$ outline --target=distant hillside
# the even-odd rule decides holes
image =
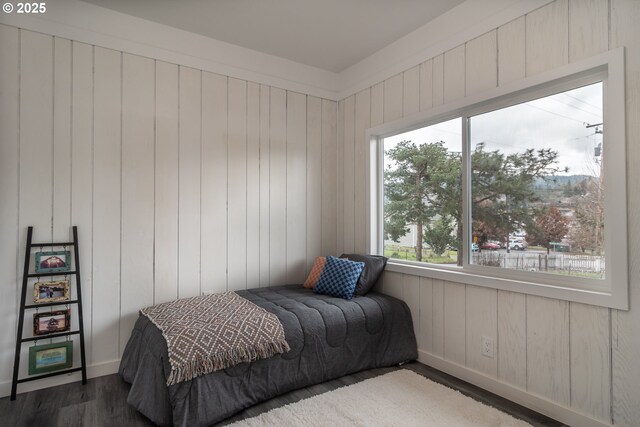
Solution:
[[[533,185],[534,189],[546,189],[550,190],[555,189],[563,189],[569,186],[574,186],[585,180],[593,179],[593,177],[588,175],[562,175],[558,176],[549,176],[541,178],[536,178]]]

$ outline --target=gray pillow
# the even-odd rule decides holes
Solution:
[[[355,254],[342,254],[339,258],[346,258],[352,261],[360,262],[364,262],[365,266],[356,286],[355,295],[363,296],[371,290],[377,282],[385,268],[388,258],[383,256]]]

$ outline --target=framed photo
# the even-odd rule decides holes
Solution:
[[[68,280],[64,280],[62,281],[52,281],[36,282],[34,285],[34,303],[61,302],[70,300],[70,289]]]
[[[70,251],[48,251],[46,252],[36,252],[35,256],[36,264],[35,269],[36,273],[51,273],[68,271],[70,270],[71,260]]]
[[[33,375],[55,371],[72,367],[73,363],[73,341],[64,341],[56,343],[33,346],[29,348],[29,367],[28,371],[29,375]]]
[[[53,333],[65,332],[70,330],[70,323],[71,309],[60,310],[44,313],[33,313],[33,335],[45,335]]]

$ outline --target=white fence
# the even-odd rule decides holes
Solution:
[[[604,277],[605,271],[605,263],[604,256],[586,255],[575,255],[560,253],[544,254],[546,253],[518,252],[505,253],[503,252],[490,252],[485,251],[472,254],[472,263],[479,265],[486,265],[518,270],[535,271],[545,271],[571,275],[586,275],[594,277]]]

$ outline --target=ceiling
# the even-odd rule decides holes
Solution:
[[[463,2],[465,0],[81,0],[106,8],[258,51],[337,73],[344,70]]]

